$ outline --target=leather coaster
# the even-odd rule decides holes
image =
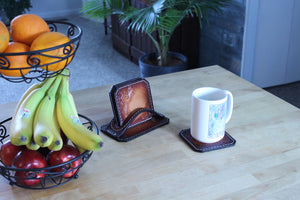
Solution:
[[[193,138],[190,132],[190,129],[183,129],[179,134],[184,140],[193,150],[198,152],[202,152],[202,153],[214,150],[225,148],[233,146],[236,142],[236,140],[225,131],[225,134],[223,138],[219,141],[214,143],[203,143]]]
[[[113,85],[109,93],[110,98],[111,102],[112,108],[116,122],[118,126],[123,126],[126,124],[126,120],[130,119],[133,114],[137,111],[142,108],[154,110],[153,102],[152,99],[150,86],[149,82],[145,79],[140,78],[136,78]],[[133,126],[137,124],[142,123],[150,119],[151,115],[149,112],[143,112],[138,116],[132,122],[130,126]]]
[[[112,108],[114,115],[113,119],[107,124],[101,126],[101,131],[114,139],[118,141],[126,142],[151,131],[157,128],[169,123],[169,119],[163,115],[159,113],[154,110],[150,86],[149,82],[145,79],[140,78],[136,78],[112,86],[112,87],[109,93]]]
[[[126,142],[136,138],[149,132],[164,125],[169,123],[169,119],[163,115],[153,110],[149,109],[140,109],[139,111],[135,112],[135,113],[127,122],[127,123],[120,127],[117,122],[115,118],[111,120],[108,124],[101,126],[101,131],[107,135],[120,142]],[[133,121],[134,121],[137,116],[145,112],[149,113],[152,115],[151,116],[148,120],[138,124],[131,126]]]

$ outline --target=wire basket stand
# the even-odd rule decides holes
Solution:
[[[80,44],[80,40],[82,35],[82,31],[80,27],[69,22],[55,21],[46,21],[51,31],[60,32],[69,37],[70,41],[66,43],[54,47],[36,51],[23,52],[17,53],[0,53],[0,77],[8,81],[15,83],[25,82],[26,83],[30,83],[35,79],[41,82],[48,78],[54,77],[60,74],[70,63],[74,57]],[[78,178],[79,169],[87,162],[93,153],[93,151],[86,151],[75,158],[59,165],[51,166],[44,168],[24,169],[5,166],[0,159],[0,173],[4,178],[8,180],[10,185],[14,185],[28,189],[48,189],[62,185],[74,179]],[[12,117],[0,122],[0,145],[9,139],[9,133],[6,127],[9,127]],[[99,131],[97,125],[92,120],[85,116],[78,114],[82,124],[99,136]],[[23,56],[27,56],[26,66],[21,66],[18,68],[11,68],[11,64],[9,60],[9,56]],[[11,70],[17,70],[22,76],[15,77],[4,75],[4,73]],[[64,65],[59,71],[49,71],[49,66],[56,64],[60,64],[63,63]],[[25,185],[21,180],[38,180],[39,184],[32,186]],[[79,159],[81,160],[81,164],[75,168],[71,167],[71,163]],[[59,56],[54,56],[50,52],[55,50],[60,50],[64,54]],[[24,171],[25,177],[14,176],[17,171]],[[41,58],[51,58],[49,62],[43,64],[40,59]],[[71,177],[65,178],[64,174],[72,172],[75,172]],[[60,172],[54,172],[52,169],[60,167]],[[46,175],[41,178],[36,178],[39,173]],[[26,73],[23,71],[29,71]]]
[[[0,174],[9,181],[9,185],[15,185],[23,188],[30,189],[47,189],[59,186],[64,184],[74,179],[78,178],[78,174],[79,170],[89,159],[93,153],[93,151],[86,151],[79,156],[73,159],[61,164],[49,167],[43,168],[29,169],[25,169],[10,167],[4,165],[0,159]],[[9,139],[9,134],[7,130],[5,125],[9,123],[12,118],[9,118],[0,123],[0,143],[2,144]],[[96,125],[92,120],[85,116],[78,114],[83,124],[89,129],[95,133],[99,135],[99,130]],[[32,186],[25,185],[21,180],[38,180],[39,184]],[[78,167],[71,168],[71,163],[81,158],[81,163]],[[22,171],[25,173],[25,177],[19,177],[14,175],[18,171]],[[70,173],[71,171],[75,174],[67,178],[63,177],[64,174]],[[52,169],[57,168],[61,168],[61,172],[53,172]],[[38,173],[45,174],[45,176],[41,178],[37,178]]]
[[[82,31],[80,27],[71,23],[67,22],[53,21],[46,21],[51,31],[64,33],[65,35],[69,37],[70,41],[66,43],[54,47],[36,51],[23,52],[17,53],[0,53],[0,78],[4,78],[8,81],[16,83],[23,82],[30,83],[34,79],[39,81],[43,81],[44,79],[56,76],[61,73],[66,66],[68,66],[74,57],[79,45],[82,34]],[[20,66],[20,68],[11,68],[11,64],[9,60],[10,56],[23,56],[27,56],[27,61],[26,66]],[[22,76],[15,77],[3,75],[3,72],[12,70],[17,70]],[[49,71],[49,66],[64,63],[64,67],[57,71]],[[64,53],[59,56],[55,56],[51,55],[51,51],[58,51],[58,50]],[[50,58],[48,63],[42,63],[40,58]],[[25,71],[30,71],[26,74]]]

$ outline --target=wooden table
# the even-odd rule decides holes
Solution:
[[[210,199],[300,199],[300,110],[293,106],[218,66],[217,65],[173,74],[149,78],[155,109],[170,118],[169,124],[131,141],[126,143],[116,141],[102,134],[105,143],[103,149],[94,153],[90,160],[82,168],[79,173],[79,178],[53,189],[33,191],[9,185],[6,179],[0,176],[0,199],[80,199],[139,199],[165,199]],[[230,90],[234,97],[234,106],[232,118],[225,129],[236,139],[237,143],[232,147],[204,153],[195,152],[177,135],[181,130],[189,127],[190,121],[191,96],[192,90],[203,86],[212,86]],[[108,93],[111,86],[104,86],[73,92],[79,112],[93,119],[99,127],[112,119],[113,115],[109,99]],[[15,103],[0,105],[1,114],[0,121],[12,115]]]

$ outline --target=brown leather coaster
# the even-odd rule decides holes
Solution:
[[[163,115],[159,113],[154,110],[150,86],[149,82],[145,79],[140,78],[136,78],[113,85],[109,93],[112,108],[114,115],[113,119],[107,124],[101,126],[101,131],[118,141],[126,142],[151,131],[168,123],[169,123],[169,119]]]
[[[101,131],[118,141],[126,142],[151,131],[157,128],[169,123],[169,119],[163,115],[159,113],[154,110],[150,86],[149,82],[145,79],[140,78],[136,78],[113,85],[109,93],[112,108],[114,115],[113,119],[107,124],[101,126]]]
[[[130,119],[133,114],[137,111],[142,108],[155,110],[154,109],[153,103],[152,99],[150,86],[149,82],[145,79],[140,78],[136,78],[113,85],[109,93],[110,98],[111,102],[112,108],[116,122],[118,126],[123,126],[126,124],[126,120]],[[148,120],[152,115],[148,112],[142,112],[140,115],[135,117],[130,126],[133,126]]]
[[[236,140],[225,131],[225,135],[224,136],[220,141],[213,143],[203,143],[193,138],[190,132],[190,129],[183,129],[179,134],[190,147],[195,151],[202,152],[206,152],[219,149],[225,148],[233,146],[236,142]]]
[[[101,126],[101,131],[107,135],[120,142],[126,142],[136,138],[149,132],[164,125],[169,123],[169,119],[163,115],[153,110],[149,109],[140,109],[140,110],[134,113],[127,122],[127,123],[122,126],[118,126],[118,123],[117,123],[115,118],[111,120],[108,124]],[[136,117],[145,112],[149,113],[151,116],[150,118],[142,123],[135,124],[134,126],[131,126],[134,121]]]

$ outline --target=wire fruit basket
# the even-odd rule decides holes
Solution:
[[[82,34],[82,31],[80,27],[71,23],[62,21],[46,21],[49,27],[51,32],[59,32],[65,34],[70,40],[70,41],[54,47],[36,51],[23,52],[17,53],[0,53],[0,77],[14,83],[19,83],[21,82],[30,83],[35,79],[41,82],[48,78],[54,77],[60,74],[70,63],[74,57],[79,45]],[[4,178],[8,180],[10,185],[15,185],[22,188],[33,189],[48,189],[62,185],[74,179],[78,178],[79,169],[87,162],[94,151],[85,151],[75,158],[73,159],[58,165],[50,166],[44,168],[26,169],[11,167],[4,165],[0,159],[0,173]],[[9,127],[11,122],[12,117],[0,122],[0,146],[9,140],[9,133],[6,127]],[[26,62],[26,66],[21,66],[18,68],[12,68],[8,58],[11,56],[23,56],[27,56]],[[85,116],[78,114],[83,124],[94,133],[99,135],[99,131],[97,126],[92,120]],[[15,70],[19,71],[21,76],[15,77],[4,75],[2,71],[6,70]],[[64,63],[63,67],[56,71],[47,70],[49,66],[58,63]],[[49,54],[49,51],[62,50],[63,54],[64,55],[56,56]],[[37,184],[31,186],[25,184],[26,180],[37,180]],[[71,164],[79,159],[81,160],[81,164],[75,167],[71,166]],[[47,59],[50,61],[46,63],[40,60],[41,57],[55,58],[53,59]],[[17,171],[24,173],[24,177],[16,176]],[[30,72],[26,73],[23,73],[24,68],[25,70]],[[65,177],[67,173],[73,175]],[[60,168],[59,173],[55,169]],[[38,174],[42,174],[45,176],[38,176]]]
[[[18,70],[22,76],[15,77],[7,76],[0,73],[0,78],[3,78],[11,82],[23,82],[30,83],[33,79],[37,79],[39,81],[43,81],[44,79],[56,76],[62,72],[65,67],[69,65],[73,58],[79,46],[80,40],[82,35],[82,31],[80,27],[71,23],[67,22],[59,21],[46,21],[49,27],[51,32],[59,32],[64,34],[69,37],[70,41],[66,43],[54,47],[36,51],[23,52],[17,53],[0,53],[0,71],[11,70]],[[11,56],[21,56],[23,55],[27,56],[27,61],[26,66],[20,66],[20,68],[10,68],[11,64],[8,58]],[[49,66],[58,63],[64,63],[64,67],[57,71],[49,71],[48,68]],[[54,50],[60,50],[64,53],[60,56],[54,56],[49,53]],[[49,59],[49,62],[41,64],[42,63],[39,58],[46,57],[53,59]],[[24,73],[25,70],[29,71],[28,73]]]
[[[78,178],[78,174],[79,170],[89,159],[94,151],[86,151],[79,156],[62,164],[42,168],[28,169],[24,169],[6,166],[1,161],[0,166],[0,174],[9,181],[9,185],[15,185],[23,188],[32,189],[47,189],[59,186],[64,184],[74,179]],[[0,123],[0,143],[3,144],[7,140],[9,140],[9,134],[6,127],[9,127],[9,124],[12,118],[9,118]],[[94,133],[99,135],[99,131],[96,125],[92,120],[85,116],[78,114],[82,122],[86,127],[94,132]],[[38,180],[38,184],[31,186],[25,185],[21,180]],[[81,164],[76,167],[71,167],[71,163],[81,158]],[[25,177],[21,177],[15,176],[15,173],[19,171],[24,172]],[[75,173],[70,177],[67,178],[63,176],[68,173]],[[37,178],[37,174],[44,174],[45,176],[41,178]],[[61,168],[60,172],[53,171],[54,168]]]

